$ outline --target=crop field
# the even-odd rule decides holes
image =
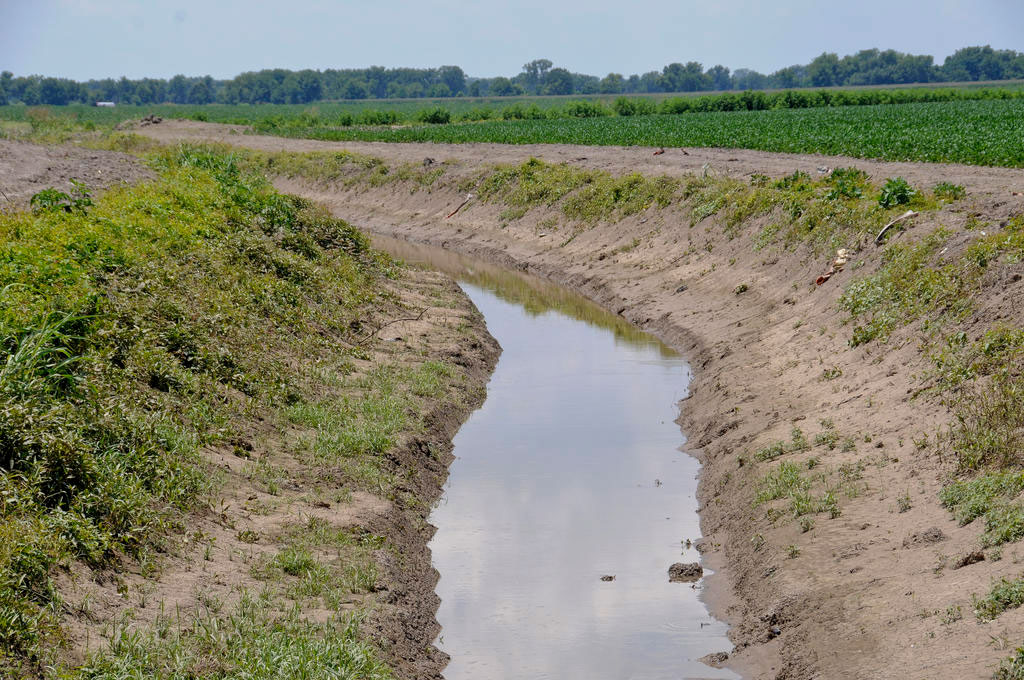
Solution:
[[[510,144],[556,143],[589,145],[722,147],[743,148],[777,152],[833,154],[898,161],[944,162],[1024,168],[1024,100],[994,100],[781,110],[725,112],[551,120],[517,120],[394,128],[299,128],[280,130],[277,134],[327,140],[460,143],[487,142]]]
[[[283,105],[236,105],[120,107],[110,109],[80,106],[27,108],[19,106],[0,107],[0,137],[44,138],[55,142],[84,130],[106,130],[121,121],[149,114],[252,126],[256,133],[335,141],[357,141],[531,144],[546,143],[626,146],[743,148],[775,152],[816,153],[898,161],[942,162],[1024,168],[1024,90],[918,91],[913,95],[972,97],[984,98],[867,105],[834,105],[843,101],[865,102],[865,95],[901,101],[907,91],[899,89],[832,93],[789,91],[776,95],[750,93],[664,99],[659,105],[645,99],[620,99],[611,110],[600,102],[535,98],[510,102],[500,111],[471,107],[472,100],[455,100],[451,103],[468,108],[458,115],[444,108],[420,109],[418,113],[365,108],[358,115],[346,109],[354,104],[330,103],[313,106]],[[818,104],[828,96],[833,105]],[[740,110],[704,110],[733,107]],[[554,107],[544,110],[538,102]]]

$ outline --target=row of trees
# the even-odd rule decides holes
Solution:
[[[627,76],[613,72],[603,78],[570,72],[546,59],[531,60],[516,77],[470,78],[457,65],[428,69],[370,67],[366,69],[289,70],[271,69],[241,74],[230,80],[218,81],[209,76],[197,77],[175,76],[170,79],[106,79],[83,82],[38,76],[16,77],[8,70],[0,74],[0,105],[13,102],[60,105],[77,102],[112,101],[125,104],[174,103],[185,104],[228,103],[306,103],[327,99],[401,98],[471,96],[626,94],[723,90],[751,90],[821,86],[848,86],[1015,79],[1024,77],[1024,53],[985,46],[961,48],[937,67],[932,56],[906,54],[892,50],[865,50],[841,58],[835,53],[824,53],[805,65],[793,65],[767,75],[748,69],[730,70],[720,64],[707,69],[699,62],[672,63],[657,71]]]

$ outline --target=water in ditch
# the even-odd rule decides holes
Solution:
[[[436,644],[452,657],[444,675],[447,680],[625,679],[736,678],[736,674],[698,662],[707,653],[731,649],[724,625],[710,617],[691,584],[668,582],[669,564],[698,561],[698,554],[685,540],[700,537],[695,496],[698,463],[680,450],[685,441],[677,424],[678,401],[685,396],[690,373],[684,360],[659,341],[562,288],[434,249],[382,241],[379,245],[408,261],[425,263],[453,274],[484,316],[489,330],[504,348],[482,407],[464,424],[455,439],[455,459],[442,500],[430,516],[438,531],[430,545],[439,580],[441,635]]]

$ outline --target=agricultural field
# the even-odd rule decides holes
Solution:
[[[54,107],[46,108],[0,107],[0,136],[61,141],[80,131],[108,130],[121,122],[146,115],[248,125],[258,134],[337,141],[435,142],[439,143],[566,144],[669,147],[724,147],[795,153],[815,153],[899,161],[942,162],[1024,168],[1024,90],[989,90],[918,89],[914,90],[800,91],[711,95],[682,98],[619,98],[609,106],[599,101],[528,98],[502,101],[503,109],[489,108],[496,100],[456,100],[424,109],[422,101],[393,103],[377,102],[320,104],[313,107],[286,105],[237,105],[121,107]]]
[[[899,161],[942,162],[1024,168],[1024,100],[925,103],[855,107],[701,113],[577,119],[505,121],[396,128],[301,128],[278,130],[279,135],[339,141],[435,142],[442,143],[490,142],[508,144],[560,143],[565,144],[670,147],[714,147],[743,148],[776,152],[815,153]]]

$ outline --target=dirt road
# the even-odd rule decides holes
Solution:
[[[975,623],[970,596],[985,592],[994,578],[1017,575],[1017,548],[1011,543],[1002,554],[955,570],[959,557],[977,549],[981,526],[959,527],[936,497],[948,470],[931,448],[914,444],[948,424],[950,415],[938,401],[913,397],[925,366],[912,328],[897,335],[886,345],[871,344],[853,349],[836,301],[849,280],[879,266],[881,250],[868,246],[821,288],[812,283],[832,260],[794,251],[752,249],[750,239],[766,225],[760,217],[740,226],[735,239],[712,217],[691,226],[689,212],[675,206],[575,232],[556,208],[532,210],[519,219],[500,219],[500,206],[472,203],[449,220],[444,217],[464,198],[457,181],[498,162],[520,162],[531,156],[612,171],[679,174],[694,172],[779,175],[849,165],[864,169],[877,181],[897,174],[924,188],[945,180],[966,186],[968,198],[919,220],[910,228],[920,235],[941,226],[961,230],[969,219],[997,225],[1024,209],[1024,171],[987,168],[893,163],[728,150],[673,149],[654,157],[651,149],[548,146],[338,144],[243,135],[228,126],[174,122],[139,131],[160,140],[214,139],[252,148],[295,151],[348,149],[394,161],[455,160],[453,175],[429,191],[412,192],[399,184],[380,187],[325,185],[277,178],[280,188],[325,202],[339,215],[370,231],[438,245],[540,274],[584,294],[684,351],[695,371],[691,397],[683,403],[681,420],[692,453],[704,462],[700,494],[707,563],[718,572],[707,583],[707,599],[714,612],[730,621],[736,649],[729,663],[750,678],[985,678],[1021,639],[1024,613],[1017,609],[984,626]],[[752,461],[754,451],[797,434],[816,442],[799,460],[833,480],[841,515],[817,515],[810,527],[752,502],[765,469]],[[1022,323],[1024,290],[1018,277],[992,289],[976,319],[998,312],[1006,323]]]

